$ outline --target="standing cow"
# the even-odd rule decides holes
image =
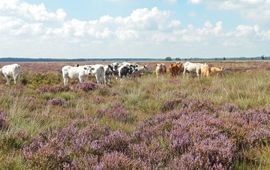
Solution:
[[[207,66],[206,62],[205,64],[199,63],[195,63],[187,62],[185,63],[184,64],[184,70],[183,74],[184,76],[187,71],[191,73],[196,73],[197,77],[199,77],[201,72],[201,68]]]
[[[183,63],[179,62],[175,63],[174,63],[170,65],[169,70],[173,78],[174,77],[178,75],[184,70],[183,65]]]
[[[91,68],[91,74],[95,76],[96,78],[97,84],[105,84],[106,82],[106,69],[108,69],[108,66],[100,64],[97,64],[93,65],[85,65]]]
[[[64,83],[65,87],[68,83],[69,79],[73,79],[75,78],[79,79],[79,82],[82,83],[91,72],[91,67],[85,66],[80,66],[76,67],[70,66],[65,66],[63,67],[62,68],[62,74],[64,81]]]
[[[167,70],[166,65],[163,63],[159,64],[157,64],[156,67],[155,71],[156,73],[157,78],[161,75],[166,74]]]
[[[14,81],[14,84],[16,84],[17,79],[21,72],[21,66],[18,64],[10,64],[12,65],[7,65],[3,66],[0,70],[4,76],[7,82],[6,83],[8,86],[10,83],[10,77],[12,77]]]

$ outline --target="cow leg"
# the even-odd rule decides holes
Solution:
[[[7,82],[6,81],[6,85],[10,85],[10,80],[8,76],[6,75],[4,75],[5,78]]]
[[[13,74],[14,85],[15,83],[16,85],[16,81],[19,75],[20,74]]]
[[[184,69],[183,74],[184,77],[186,73],[186,69]]]
[[[98,75],[96,73],[95,77],[96,77],[97,84],[100,84],[100,81]]]
[[[200,77],[200,73],[198,72],[201,70],[197,69],[196,70],[197,77]]]
[[[67,85],[69,80],[68,76],[67,76],[63,74],[64,87],[65,86]]]
[[[79,76],[79,82],[82,83],[83,83],[84,79],[84,77],[83,76]]]

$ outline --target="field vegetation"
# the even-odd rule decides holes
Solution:
[[[84,169],[91,167],[91,169],[270,169],[270,106],[270,64],[266,62],[222,62],[209,64],[226,68],[223,75],[204,78],[195,78],[191,76],[173,78],[168,74],[158,78],[153,74],[149,74],[133,79],[113,80],[110,85],[96,85],[94,77],[81,84],[74,79],[68,87],[64,87],[60,71],[61,67],[67,63],[22,63],[23,73],[17,85],[6,86],[3,76],[0,77],[0,169]],[[148,63],[151,69],[154,70],[155,63]]]

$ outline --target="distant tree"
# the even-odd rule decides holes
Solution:
[[[223,56],[223,60],[226,60],[225,56],[224,58]]]
[[[172,61],[172,58],[171,57],[167,57],[166,56],[165,61]]]
[[[175,58],[176,61],[181,61],[181,59],[179,58]]]
[[[264,60],[265,58],[264,54],[263,56],[262,54],[261,59]]]

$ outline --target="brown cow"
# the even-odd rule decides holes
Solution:
[[[169,70],[172,76],[174,77],[178,75],[182,72],[183,72],[184,69],[183,64],[184,63],[179,62],[175,63],[174,63],[170,65]]]

